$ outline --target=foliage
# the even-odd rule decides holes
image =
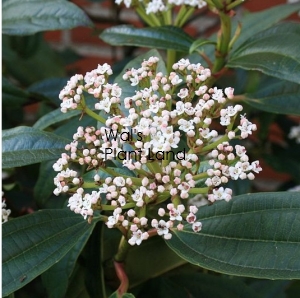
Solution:
[[[146,1],[118,1],[122,10],[128,9],[129,3],[142,20],[144,26],[138,28],[131,24],[112,26],[102,31],[98,37],[111,45],[133,50],[130,62],[126,57],[113,66],[114,74],[110,77],[110,67],[104,68],[105,86],[119,86],[122,90],[119,101],[109,102],[113,113],[103,106],[104,97],[99,99],[100,108],[94,105],[95,94],[94,85],[79,88],[85,92],[75,106],[70,103],[68,95],[59,96],[62,89],[68,94],[72,88],[69,77],[75,74],[66,72],[66,56],[50,47],[42,32],[53,30],[63,30],[83,26],[92,28],[94,35],[97,31],[96,25],[82,9],[71,2],[62,0],[32,1],[4,0],[3,5],[3,118],[2,149],[3,187],[5,202],[2,206],[3,217],[2,236],[3,297],[251,297],[297,297],[300,275],[300,192],[287,190],[300,184],[300,166],[299,161],[300,139],[299,117],[300,113],[300,59],[298,45],[300,38],[300,23],[285,20],[288,16],[300,10],[300,4],[274,6],[261,12],[245,14],[238,22],[233,12],[243,1],[198,0],[199,7],[188,5],[162,5],[159,12]],[[172,167],[170,178],[174,171],[192,174],[196,184],[187,191],[188,200],[164,190],[153,195],[154,199],[147,201],[147,211],[133,202],[111,204],[104,192],[99,191],[108,177],[122,177],[133,181],[129,193],[152,182],[167,164],[163,161],[147,163],[141,168],[124,167],[121,159],[106,161],[96,166],[73,159],[77,181],[57,175],[52,168],[61,168],[59,162],[64,162],[62,154],[73,139],[78,127],[94,127],[100,131],[114,116],[131,114],[128,106],[138,108],[139,104],[128,103],[128,97],[133,98],[138,86],[140,91],[152,86],[147,74],[135,84],[131,73],[153,58],[160,59],[149,66],[151,75],[168,76],[172,71],[178,73],[179,85],[173,84],[171,98],[165,100],[167,109],[171,112],[184,96],[180,93],[185,87],[190,92],[184,101],[194,103],[199,88],[205,85],[209,88],[217,86],[210,94],[214,96],[220,88],[225,89],[224,102],[219,102],[202,113],[215,122],[230,104],[242,105],[253,130],[243,136],[237,114],[213,127],[222,136],[218,140],[212,137],[193,147],[193,136],[182,130],[177,143],[179,151],[189,147],[197,157],[189,171],[182,166]],[[226,160],[228,167],[234,167],[238,160],[237,156],[232,160],[221,157],[219,145],[226,141],[236,148],[246,147],[252,169],[256,176],[257,159],[264,167],[285,175],[286,181],[268,192],[268,185],[272,177],[265,176],[257,183],[252,172],[247,170],[245,176],[227,175],[228,179],[215,187],[209,183],[217,159]],[[198,10],[211,12],[220,19],[219,33],[206,37],[196,37],[189,34],[186,26],[192,17],[201,20]],[[73,196],[78,194],[79,187],[99,192],[98,201],[79,215],[69,210],[70,197],[65,194],[57,197],[52,193],[68,192]],[[140,219],[148,215],[148,225],[138,224],[149,239],[138,245],[130,246],[135,230],[127,228],[126,224],[110,223],[119,216],[128,220],[132,207]],[[160,207],[171,212],[197,205],[190,214],[182,212],[184,219],[176,220],[160,238],[157,234],[162,227],[151,223],[161,212]],[[211,74],[191,86],[188,75],[195,75],[191,70],[198,62],[211,69]],[[175,69],[172,65],[181,59],[189,59],[191,68]],[[27,119],[27,108],[37,107],[35,119]],[[188,219],[191,213],[201,221],[198,226],[190,225]],[[166,92],[160,84],[153,94],[167,96]],[[217,147],[219,156],[211,163],[211,154]],[[120,204],[123,213],[114,214],[115,204]],[[272,135],[273,128],[281,131],[281,137]],[[193,123],[207,129],[209,122]],[[218,197],[224,185],[225,190],[222,202]],[[76,153],[84,155],[84,143]],[[180,119],[176,113],[172,125]],[[136,57],[136,50],[144,53]],[[135,148],[132,141],[127,148]],[[107,229],[111,225],[117,229]]]

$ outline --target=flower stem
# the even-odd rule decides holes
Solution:
[[[127,241],[123,235],[120,242],[119,250],[116,256],[115,255],[114,265],[116,273],[120,281],[120,284],[118,289],[117,290],[117,297],[121,298],[127,291],[129,286],[129,280],[125,271],[124,264],[123,262],[125,259],[129,249],[129,245]]]
[[[176,51],[174,50],[167,50],[167,70],[169,74],[172,70],[173,64],[175,63],[176,57]],[[170,100],[169,102],[171,102]]]
[[[215,148],[218,146],[216,145],[222,144],[220,143],[225,142],[229,140],[228,136],[226,135],[224,135],[224,136],[217,140],[217,141],[210,144],[202,148],[201,152],[205,152]]]
[[[190,194],[207,194],[209,189],[210,188],[206,187],[204,188],[192,188],[187,192]]]
[[[207,178],[209,177],[207,173],[205,172],[198,174],[194,176],[193,175],[193,179],[194,181],[202,179]]]
[[[102,205],[101,208],[101,210],[106,211],[112,211],[116,209],[116,206],[110,205]],[[126,205],[122,206],[122,209],[129,209],[135,207],[136,204],[134,203],[127,203]]]
[[[129,250],[131,246],[130,245],[125,237],[126,236],[122,236],[121,240],[120,241],[118,251],[114,258],[115,262],[124,262],[127,256]]]
[[[221,27],[219,32],[218,37],[216,52],[216,59],[212,70],[213,74],[217,73],[218,72],[225,66],[226,62],[226,58],[229,50],[229,46],[231,35],[231,21],[230,16],[229,16],[225,13],[221,11],[219,11],[220,18],[221,22]]]
[[[152,13],[148,15],[146,13],[144,8],[139,5],[136,7],[136,11],[145,23],[151,27],[159,26],[161,25],[159,19]]]
[[[179,27],[183,27],[185,23],[186,23],[193,13],[194,13],[195,9],[194,7],[189,7],[186,11],[186,13],[182,16],[183,17],[179,19],[179,23],[178,25]]]
[[[94,112],[86,106],[83,108],[83,112],[84,112],[96,120],[104,124],[106,123],[106,120],[102,117],[96,113]]]

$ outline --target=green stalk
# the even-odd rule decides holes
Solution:
[[[227,141],[229,140],[227,135],[224,135],[224,136],[217,140],[217,141],[210,144],[202,148],[201,152],[205,152],[215,148],[220,144],[223,142]]]
[[[176,17],[174,22],[174,26],[178,26],[179,27],[180,20],[183,18],[187,10],[187,9],[186,5],[182,5]]]
[[[116,208],[116,206],[108,205],[101,205],[101,210],[106,211],[114,211]],[[121,207],[123,209],[129,209],[135,207],[136,204],[132,202],[133,203],[128,203]]]
[[[214,6],[219,10],[223,9],[224,7],[223,8],[224,5],[221,0],[211,0]]]
[[[168,7],[167,11],[165,11],[162,13],[163,17],[163,22],[164,24],[162,25],[172,25],[172,7],[168,5]]]
[[[218,38],[216,52],[216,57],[212,72],[214,74],[218,72],[225,66],[226,62],[226,58],[229,50],[229,46],[231,37],[231,21],[230,16],[221,11],[219,11],[220,18],[221,22],[221,26]]]
[[[106,120],[102,117],[96,113],[94,112],[86,106],[83,108],[83,112],[84,112],[96,120],[104,124],[106,123]]]
[[[118,251],[114,258],[115,261],[118,262],[124,262],[128,253],[129,250],[131,246],[130,245],[127,240],[123,235],[120,241]]]
[[[227,5],[226,9],[229,10],[230,10],[243,3],[245,1],[243,0],[238,0],[234,2],[228,5]]]
[[[205,172],[198,174],[193,176],[193,179],[194,181],[202,179],[207,178],[209,177],[207,173]]]
[[[171,200],[175,207],[177,208],[177,206],[181,204],[181,200],[179,196],[180,195],[174,195],[176,196],[172,196]]]
[[[161,25],[159,20],[153,13],[148,15],[146,13],[144,8],[140,6],[137,6],[136,9],[136,11],[138,14],[142,19],[145,23],[151,27],[159,26]]]
[[[189,7],[184,15],[179,21],[178,27],[181,27],[179,28],[183,27],[190,17],[191,17],[195,10],[195,8],[191,6],[192,7]]]
[[[115,256],[114,261],[114,265],[116,273],[120,281],[120,284],[116,292],[117,292],[117,297],[120,298],[128,291],[129,284],[129,280],[124,267],[124,262],[130,248],[130,245],[127,240],[123,235],[122,237],[119,246],[117,254]]]
[[[206,187],[204,188],[192,188],[187,192],[190,194],[207,194],[209,189],[210,188]]]
[[[153,174],[160,173],[161,173],[162,169],[158,163],[159,162],[155,161],[153,162],[149,162],[146,164],[148,168]]]
[[[175,62],[176,58],[176,51],[171,49],[167,50],[167,70],[169,74],[172,70],[172,67]],[[172,101],[168,101],[168,103],[170,102]]]

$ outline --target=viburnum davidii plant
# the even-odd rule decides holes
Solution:
[[[221,200],[230,201],[233,191],[225,186],[229,180],[246,179],[252,180],[262,170],[258,161],[250,162],[244,146],[238,145],[233,146],[228,142],[235,139],[245,139],[258,128],[247,119],[245,114],[240,114],[243,108],[240,104],[232,105],[228,104],[228,99],[233,99],[233,88],[229,87],[224,90],[206,87],[205,81],[212,76],[210,70],[199,63],[193,64],[187,59],[182,59],[173,65],[172,73],[164,74],[158,70],[159,57],[152,57],[142,62],[141,67],[128,69],[121,78],[135,89],[121,102],[122,88],[116,83],[111,85],[108,81],[113,69],[107,64],[101,65],[84,76],[75,74],[59,94],[62,112],[78,109],[99,121],[98,127],[78,127],[72,142],[65,146],[67,153],[63,153],[53,166],[58,173],[54,179],[56,195],[66,192],[73,194],[67,202],[70,209],[91,221],[95,211],[106,211],[110,214],[102,217],[108,228],[118,228],[130,245],[139,245],[151,235],[160,235],[166,240],[172,237],[171,229],[183,230],[185,222],[191,224],[193,232],[200,232],[202,224],[196,214],[198,210],[197,206],[189,204],[189,196],[197,194],[206,194],[209,202]],[[85,97],[85,93],[93,95],[95,102],[95,109],[108,114],[106,119],[89,109]],[[121,170],[109,168],[109,162],[119,161]],[[75,171],[76,165],[80,165],[84,170]],[[153,210],[157,211],[158,215],[153,217]],[[216,131],[221,127],[220,134]]]
[[[4,0],[3,5],[3,120],[2,146],[3,188],[2,215],[3,246],[2,255],[3,297],[43,297],[151,298],[274,297],[274,288],[280,297],[295,298],[300,277],[300,177],[299,154],[300,79],[299,22],[282,21],[300,9],[300,4],[274,6],[262,12],[245,14],[242,0],[197,0],[193,1],[167,0],[115,0],[112,5],[93,4],[91,12],[93,23],[84,11],[70,1]],[[63,66],[79,59],[71,48],[59,53],[50,46],[39,32],[49,30],[62,30],[83,26],[92,28],[96,34],[104,21],[92,13],[97,7],[114,10],[112,24],[99,35],[102,40],[125,51],[124,58],[114,62],[102,60],[86,73]],[[191,23],[202,29],[212,17],[219,28],[217,34],[190,34]],[[139,28],[130,23],[112,26],[124,22],[119,13],[129,9],[140,17]],[[286,173],[281,182],[268,173]]]

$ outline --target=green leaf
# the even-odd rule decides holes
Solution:
[[[274,82],[266,82],[262,88],[258,88],[257,92],[245,94],[246,99],[245,102],[254,107],[261,110],[273,113],[279,114],[283,114],[300,115],[300,85],[282,80],[272,81]]]
[[[64,257],[83,235],[94,228],[94,224],[98,221],[95,218],[91,225],[86,222],[81,215],[75,214],[68,210],[43,210],[24,216],[9,221],[2,226],[3,235],[2,242],[2,268],[3,272],[2,289],[4,296],[10,294],[28,283]]]
[[[86,122],[86,118],[80,119],[82,114],[85,114],[80,110],[73,110],[69,111],[66,113],[62,113],[60,109],[61,108],[54,110],[46,114],[37,121],[33,126],[35,128],[42,130],[52,125],[59,123],[63,121],[68,120],[69,120],[66,125],[71,126],[73,134],[76,130],[74,132],[74,126],[76,125],[70,125],[70,120],[76,121],[77,120],[78,121],[78,125],[85,126],[86,123],[82,123],[82,122]],[[85,96],[86,105],[90,108],[90,109],[95,110],[94,106],[96,101],[95,101],[94,97],[87,95],[89,96]],[[93,121],[95,122],[96,125],[96,120],[89,118],[88,122]],[[104,119],[108,116],[104,115]],[[77,118],[73,119],[71,119],[75,117]]]
[[[286,297],[285,292],[286,288],[292,283],[291,281],[281,280],[275,280],[277,281],[271,280],[254,280],[250,285],[256,292],[260,294],[261,297],[266,298],[284,298]]]
[[[300,71],[300,52],[298,48],[300,37],[300,24],[296,23],[282,23],[257,34],[248,40],[242,45],[231,55],[227,64],[227,67],[240,68],[251,70],[257,70],[274,77],[292,82],[299,83]]]
[[[89,238],[93,230],[94,229],[89,228],[77,241],[77,242],[73,247],[59,262],[55,264],[50,268],[42,274],[42,280],[47,292],[49,298],[64,298],[66,293],[71,275],[75,267],[77,259],[83,249]],[[93,223],[94,228],[95,223]]]
[[[113,293],[108,297],[111,298],[135,298],[135,296],[133,294],[129,293],[124,293],[124,294],[120,296],[118,292],[117,291]]]
[[[106,288],[104,275],[103,264],[103,250],[102,246],[104,241],[103,232],[104,229],[107,229],[106,225],[102,222],[99,222],[96,226],[93,232],[86,245],[83,256],[85,257],[83,261],[86,267],[85,272],[85,284],[90,297],[106,297]],[[119,246],[116,244],[116,248]],[[112,230],[108,231],[111,232]]]
[[[177,254],[189,262],[202,267],[215,271],[232,275],[274,279],[295,279],[300,278],[300,198],[299,193],[286,192],[278,193],[260,193],[237,196],[229,202],[222,201],[210,206],[201,207],[196,216],[203,223],[203,230],[195,234],[188,225],[183,231],[175,231],[171,240],[166,242]]]
[[[138,297],[147,298],[186,298],[192,297],[194,296],[189,296],[189,294],[185,286],[181,286],[175,282],[163,276],[161,277],[156,277],[158,278],[151,279],[144,284],[143,285],[142,289],[138,292]],[[195,297],[199,297],[201,296],[197,296]]]
[[[62,61],[58,55],[45,41],[41,33],[29,36],[10,36],[4,35],[2,41],[2,54],[3,64],[7,74],[17,80],[21,82],[21,84],[27,86],[35,82],[51,77],[60,77],[65,76],[65,70]],[[24,48],[28,49],[23,53]],[[34,46],[34,52],[32,49]]]
[[[36,182],[36,183],[34,187],[34,196],[35,200],[39,207],[45,208],[47,202],[49,198],[53,193],[54,187],[55,189],[53,180],[54,178],[57,174],[58,173],[53,170],[53,164],[57,161],[55,160],[51,160],[40,163],[40,167],[39,175]],[[60,204],[62,203],[62,200],[56,197],[57,203]],[[56,207],[51,207],[54,208]]]
[[[2,134],[2,168],[8,168],[17,167],[37,163],[42,161],[51,160],[59,157],[62,152],[64,152],[65,145],[71,141],[49,132],[44,132],[30,127],[20,126],[12,129],[4,130]]]
[[[86,287],[84,277],[85,279],[85,267],[79,262],[78,261],[75,269],[72,275],[69,287],[65,297],[80,298],[91,298],[91,297],[88,292]]]
[[[39,120],[32,126],[37,129],[42,130],[52,125],[72,118],[76,116],[78,116],[82,114],[82,111],[78,110],[75,110],[69,111],[66,113],[62,113],[60,109],[60,108],[48,113],[39,119]]]
[[[217,276],[210,274],[195,273],[193,274],[184,274],[172,276],[169,279],[173,282],[178,286],[185,289],[186,293],[186,297],[216,298],[230,297],[231,298],[261,298],[261,296],[254,291],[251,287],[247,285],[239,279],[225,276]]]
[[[136,246],[132,247],[127,256],[126,261],[125,268],[130,282],[130,286],[133,287],[147,280],[158,276],[182,265],[186,263],[186,261],[178,257],[164,242],[161,237],[154,237],[144,242],[140,247]]]
[[[2,102],[3,106],[8,106],[13,107],[17,106],[18,107],[25,103],[30,95],[26,90],[23,90],[12,84],[9,80],[4,77],[2,77]]]
[[[293,13],[294,13],[300,10],[300,3],[296,3],[294,4],[285,4],[274,6],[268,9],[254,13],[250,13],[244,16],[240,22],[242,26],[242,30],[240,35],[234,45],[235,49],[242,45],[245,41],[282,20],[283,20]],[[237,26],[237,21],[233,26],[233,33]]]
[[[70,2],[62,0],[46,0],[42,1],[30,0],[25,0],[21,1],[17,0],[5,0],[2,4],[2,13],[3,17],[2,22],[2,31],[4,34],[15,35],[27,35],[42,31],[70,29],[79,26],[92,26],[92,22],[88,18],[84,11],[82,10],[74,4]]]
[[[158,49],[172,49],[177,51],[188,52],[193,40],[190,36],[181,29],[176,27],[170,26],[166,26],[146,28],[136,28],[130,25],[122,25],[113,27],[106,29],[100,34],[100,38],[106,42],[112,45],[119,46],[128,45],[126,46],[148,47]]]
[[[198,39],[194,41],[191,45],[189,51],[190,54],[196,51],[202,50],[202,47],[205,45],[214,45],[217,43],[214,41],[202,39]]]
[[[171,272],[167,275],[152,279],[145,283],[142,288],[138,293],[137,297],[148,298],[189,298],[193,297],[210,298],[241,298],[239,297],[248,298],[263,298],[253,288],[245,284],[240,278],[235,278],[221,275],[217,276],[209,273],[205,274],[197,272],[191,272],[191,270],[185,269],[189,271],[179,273]]]
[[[49,99],[58,107],[60,106],[61,101],[58,96],[61,90],[66,86],[68,79],[69,78],[47,78],[47,79],[40,81],[37,82],[29,86],[27,89],[29,92],[44,96],[45,97]]]

